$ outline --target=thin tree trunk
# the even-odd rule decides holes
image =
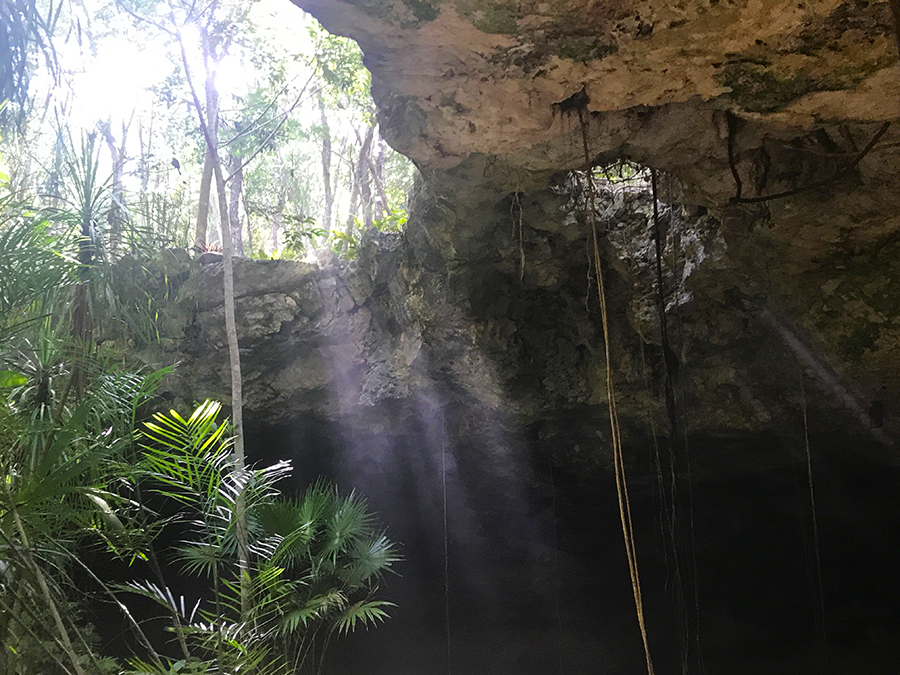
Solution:
[[[356,177],[356,173],[355,170],[352,174],[353,178],[351,185],[350,206],[344,232],[349,236],[352,234],[354,228],[358,203],[359,186]]]
[[[207,248],[207,225],[209,210],[211,185],[213,174],[213,155],[207,150],[204,161],[203,171],[201,177],[194,245],[198,250],[202,251]]]
[[[378,196],[378,200],[375,209],[375,221],[381,220],[385,214],[390,214],[391,210],[384,186],[383,172],[385,161],[385,146],[381,143],[377,143],[379,151],[374,164],[370,158],[368,163],[370,172],[375,184]]]
[[[70,391],[74,392],[76,401],[80,402],[84,395],[87,379],[85,369],[87,357],[91,350],[93,341],[94,323],[88,295],[90,279],[90,268],[95,265],[96,243],[96,233],[89,212],[83,212],[81,222],[81,238],[79,242],[79,283],[75,286],[72,310],[72,334],[75,339],[73,363],[67,386],[59,402],[58,408],[61,415]]]
[[[244,471],[246,463],[245,457],[242,412],[242,381],[240,355],[236,329],[233,260],[233,246],[230,227],[227,222],[226,186],[219,161],[213,127],[206,119],[192,77],[183,41],[179,33],[179,43],[183,65],[208,151],[213,157],[213,171],[216,180],[220,215],[222,222],[223,260],[223,288],[225,321],[231,373],[232,407],[232,423],[234,430],[234,450],[236,471]],[[249,559],[247,525],[243,492],[237,496],[234,513],[236,525],[239,582],[242,620],[246,620],[250,613]],[[213,75],[209,66],[210,47],[207,31],[202,27],[201,33],[204,62],[207,66],[206,76],[207,94],[214,86]],[[174,10],[171,22],[175,23]]]
[[[242,232],[242,219],[240,213],[240,198],[243,186],[243,176],[242,161],[240,157],[229,155],[229,172],[231,176],[229,187],[230,196],[228,207],[228,218],[231,230],[231,238],[233,245],[233,254],[239,257],[245,257]]]
[[[210,205],[211,185],[214,172],[214,166],[218,159],[217,151],[219,118],[218,103],[218,93],[214,82],[215,72],[208,64],[209,58],[207,53],[204,60],[207,65],[205,83],[205,92],[207,107],[207,121],[208,131],[210,136],[205,155],[203,171],[201,178],[195,238],[195,247],[201,251],[207,249],[208,239],[208,220]],[[208,36],[204,28],[202,35],[204,45],[208,45]],[[220,214],[220,218],[224,218],[224,214]]]
[[[233,261],[234,245],[231,234],[231,229],[226,221],[227,208],[226,199],[226,187],[220,164],[217,159],[214,163],[220,213],[222,216],[223,266],[224,299],[226,331],[231,369],[232,409],[232,422],[234,429],[234,448],[237,471],[245,471],[245,458],[242,413],[242,380],[240,356],[236,328]],[[249,547],[244,495],[241,491],[236,500],[235,508],[236,530],[238,550],[238,569],[240,580],[241,618],[245,621],[250,614],[249,559]]]
[[[124,170],[124,152],[127,136],[128,127],[123,123],[122,132],[121,146],[117,146],[116,141],[112,134],[111,127],[111,121],[109,121],[103,131],[104,138],[110,153],[113,169],[111,197],[111,202],[107,218],[109,227],[108,246],[110,258],[116,258],[121,240],[123,226],[125,219],[125,202],[123,178]]]
[[[21,552],[26,564],[34,574],[43,595],[47,603],[51,617],[59,634],[60,645],[72,664],[73,668],[78,675],[86,675],[73,648],[69,635],[43,573],[30,552],[30,544],[22,522],[17,510],[13,507],[12,512],[14,521],[20,537],[23,548]]]
[[[285,205],[285,199],[283,191],[279,193],[276,210],[272,218],[270,240],[272,252],[279,250],[279,232],[282,228],[283,224],[283,213]]]
[[[374,126],[368,126],[360,150],[359,159],[356,166],[357,182],[364,226],[367,230],[373,227],[373,205],[371,185],[371,173],[369,169],[372,144],[374,136]]]
[[[140,150],[139,171],[141,189],[139,197],[139,201],[146,224],[151,223],[149,187],[150,177],[150,163],[149,158],[152,153],[153,121],[153,113],[151,111],[146,143],[144,137],[144,129],[142,121],[138,119],[138,137]]]
[[[344,232],[349,236],[353,234],[354,221],[359,205],[363,208],[363,224],[367,228],[372,226],[371,213],[371,203],[367,204],[367,198],[371,202],[371,192],[366,180],[368,172],[368,157],[370,152],[374,129],[369,125],[365,136],[361,143],[358,159],[351,171],[352,178],[350,207]],[[357,131],[357,140],[359,136]]]
[[[249,257],[255,257],[254,249],[252,225],[251,222],[251,210],[245,195],[245,192],[242,188],[241,193],[241,197],[243,204],[246,218],[247,234],[247,247],[249,251]]]
[[[13,636],[11,630],[11,621],[13,613],[17,614],[18,597],[16,591],[20,582],[14,566],[7,564],[2,574],[4,578],[0,599],[4,608],[10,608],[7,599],[12,599],[12,611],[0,611],[0,645],[7,647],[0,650],[0,665],[5,664],[7,673],[14,673],[14,660],[15,650],[11,650]]]
[[[324,102],[320,94],[318,98],[322,129],[322,143],[321,148],[324,197],[322,230],[330,231],[332,223],[332,219],[334,196],[331,180],[331,163],[332,145],[330,129],[326,115]]]

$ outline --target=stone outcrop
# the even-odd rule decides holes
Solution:
[[[562,172],[585,167],[585,140],[590,164],[625,158],[660,171],[670,200],[709,211],[711,218],[680,240],[718,239],[719,252],[687,282],[693,300],[683,308],[696,319],[687,329],[681,355],[729,344],[728,326],[755,316],[816,378],[824,396],[864,426],[869,409],[876,408],[875,422],[897,432],[899,301],[892,289],[900,234],[897,141],[900,128],[890,125],[900,114],[900,71],[889,3],[829,0],[801,2],[690,0],[685,2],[582,0],[531,2],[447,0],[296,0],[330,30],[358,40],[371,70],[382,130],[393,146],[417,162],[434,199],[411,224],[442,259],[460,262],[481,255],[505,256],[509,268],[517,258],[513,237],[485,239],[480,230],[508,225],[507,205],[514,194],[539,201]],[[739,380],[762,382],[771,365],[763,362],[752,377],[731,370],[723,361],[718,377],[750,418],[767,416]],[[521,235],[526,253],[525,287],[529,286],[527,248],[539,248],[545,233],[525,216]],[[496,213],[495,222],[460,215]],[[785,399],[767,384],[763,388],[772,401]],[[660,339],[644,331],[645,343]]]
[[[610,304],[611,354],[625,424],[639,436],[648,416],[664,424],[662,377],[669,370],[697,435],[761,432],[798,418],[803,401],[819,431],[839,429],[886,444],[900,429],[900,299],[894,280],[900,272],[900,191],[897,186],[900,80],[888,4],[857,2],[563,2],[306,0],[299,3],[331,29],[359,40],[370,68],[381,125],[388,139],[422,169],[406,234],[371,237],[355,262],[326,265],[241,261],[237,269],[247,405],[262,420],[276,422],[302,410],[328,418],[362,416],[382,401],[407,402],[415,392],[438,386],[528,425],[549,407],[600,406],[605,403],[605,361],[590,258],[592,235],[571,172],[623,159],[658,171],[664,251],[658,280],[649,183],[605,184],[594,206]],[[176,348],[188,371],[175,389],[188,399],[227,392],[216,265],[207,265],[182,288],[182,314],[172,320],[172,330],[187,336]],[[669,332],[667,367],[656,298],[661,280]]]

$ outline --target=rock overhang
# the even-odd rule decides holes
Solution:
[[[527,155],[526,149],[568,142],[569,134],[557,104],[585,89],[588,110],[597,115],[697,101],[753,119],[765,119],[774,126],[803,129],[820,122],[872,122],[896,118],[900,112],[900,72],[888,3],[830,0],[806,2],[693,0],[684,2],[571,0],[562,2],[511,2],[507,0],[385,1],[295,0],[332,31],[358,40],[373,76],[373,91],[386,139],[426,170],[452,167],[474,153],[503,157]]]

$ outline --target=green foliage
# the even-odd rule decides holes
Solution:
[[[99,256],[103,254],[103,242],[99,235],[99,223],[105,217],[109,207],[111,182],[111,176],[101,180],[100,169],[100,150],[96,140],[97,132],[83,133],[77,147],[69,131],[58,131],[57,146],[61,153],[61,170],[62,176],[61,189],[51,194],[65,206],[52,209],[57,220],[68,223],[83,236],[82,251],[85,245],[90,247],[92,255]]]
[[[334,230],[329,233],[329,242],[333,250],[345,259],[350,260],[356,258],[356,251],[359,240],[358,236],[352,233],[348,233],[337,230]]]
[[[0,169],[0,189],[8,189],[9,183],[9,175],[4,172]],[[1,116],[7,105],[6,101],[0,101],[0,114]],[[0,153],[0,162],[2,162],[2,153]],[[0,141],[2,141],[2,135],[0,135]]]
[[[310,658],[321,659],[331,636],[385,621],[390,603],[374,597],[379,579],[398,559],[394,546],[377,527],[363,499],[354,494],[343,498],[334,487],[320,480],[298,498],[284,497],[274,485],[291,471],[286,461],[258,469],[239,469],[231,452],[227,425],[217,420],[221,405],[207,400],[186,419],[175,412],[154,415],[143,434],[143,480],[151,491],[182,506],[174,521],[190,525],[190,535],[176,547],[184,574],[210,580],[213,602],[176,597],[169,588],[151,581],[133,582],[125,587],[128,591],[153,600],[173,619],[172,630],[182,636],[187,651],[183,660],[154,665],[134,660],[131,673],[222,672],[294,673]],[[242,514],[248,520],[252,544],[249,570],[242,570],[237,555],[236,525]],[[250,616],[243,615],[240,579],[245,574],[250,595]]]
[[[348,38],[332,35],[317,24],[311,24],[308,30],[314,45],[315,61],[329,96],[334,100],[345,97],[358,106],[371,107],[368,92],[372,77],[363,65],[362,54],[356,42]]]
[[[13,106],[0,106],[0,125],[4,126],[14,122],[21,123],[26,108],[30,81],[33,73],[31,61],[34,52],[41,51],[51,70],[55,71],[58,66],[52,38],[62,5],[50,3],[44,12],[35,0],[4,0],[0,30],[0,42],[3,46],[4,57],[0,62],[0,103],[11,101]],[[20,114],[13,113],[17,107]]]
[[[13,371],[0,371],[0,388],[5,387],[17,387],[27,383],[28,377],[24,374]]]
[[[52,234],[52,221],[42,214],[35,213],[25,204],[8,196],[0,199],[0,343],[48,311],[51,297],[75,282],[74,272],[77,264],[74,253],[74,238]]]
[[[285,245],[292,255],[300,255],[305,251],[307,244],[319,238],[328,236],[328,232],[321,228],[315,227],[316,221],[311,216],[299,217],[289,218],[290,226],[286,228],[283,234]]]
[[[96,381],[77,407],[69,411],[62,407],[56,416],[35,418],[29,410],[0,403],[0,430],[12,428],[13,434],[0,434],[0,558],[4,572],[0,579],[0,641],[6,648],[0,654],[0,664],[7,673],[71,673],[74,666],[93,673],[116,672],[115,664],[97,655],[95,635],[79,615],[78,595],[72,595],[71,567],[82,565],[77,559],[78,543],[97,534],[113,537],[125,528],[116,513],[123,501],[112,488],[122,476],[117,472],[129,444],[129,432],[138,408],[146,402],[162,373],[147,377],[135,375],[105,375]]]
[[[392,211],[382,218],[373,222],[375,229],[381,232],[399,232],[403,230],[407,222],[408,216],[404,208],[396,211]]]
[[[176,558],[183,572],[208,581],[217,603],[185,603],[159,579],[135,581],[129,591],[155,599],[191,652],[176,660],[159,657],[150,646],[130,665],[135,673],[292,672],[320,657],[331,636],[383,622],[390,604],[374,597],[379,577],[397,559],[393,546],[377,528],[359,496],[344,497],[322,482],[294,501],[283,497],[274,485],[287,465],[240,471],[233,466],[227,423],[214,422],[218,407],[207,405],[185,420],[169,414],[155,418],[144,431],[141,455],[135,456],[134,427],[157,379],[122,371],[127,351],[151,345],[159,339],[160,305],[178,282],[154,265],[164,247],[190,244],[203,143],[190,110],[184,110],[185,78],[177,67],[167,77],[152,87],[154,108],[136,111],[129,144],[121,137],[125,185],[135,190],[114,199],[121,215],[114,244],[108,216],[113,203],[108,157],[97,126],[80,131],[68,113],[81,105],[54,108],[4,148],[7,161],[0,175],[0,504],[0,636],[11,649],[0,654],[0,671],[20,673],[107,672],[116,667],[98,655],[72,580],[73,566],[92,574],[73,553],[87,540],[135,566],[153,561],[153,538],[177,520],[190,531]],[[315,30],[315,62],[264,50],[244,22],[249,4],[219,3],[213,16],[203,7],[215,58],[243,54],[266,74],[237,92],[221,92],[221,143],[233,157],[255,158],[246,168],[242,198],[258,244],[261,230],[283,240],[285,254],[296,257],[323,243],[348,258],[355,255],[359,228],[346,234],[328,229],[353,214],[335,212],[344,206],[360,143],[354,128],[371,121],[370,79],[356,43]],[[126,2],[127,12],[151,19],[130,27],[124,14],[104,6],[83,29],[64,2],[38,13],[32,0],[10,0],[21,11],[8,26],[21,46],[9,68],[20,68],[36,47],[51,55],[50,29],[61,20],[89,54],[117,33],[150,45],[159,2]],[[236,559],[236,521],[246,515],[254,543],[248,574],[254,600],[251,622],[242,621],[239,609],[241,578]],[[409,164],[389,154],[383,184],[391,204],[402,204]],[[335,211],[324,228],[322,156],[332,157],[330,186]],[[145,495],[179,506],[177,519],[160,518],[144,506]],[[12,112],[29,110],[21,77]],[[375,225],[391,231],[402,227],[403,218],[392,214]],[[62,89],[82,66],[74,61],[60,72]],[[112,600],[113,593],[94,577],[96,588]],[[326,101],[323,121],[313,91]],[[315,109],[297,114],[310,97]],[[117,113],[99,115],[109,126]],[[280,509],[281,526],[268,522]],[[45,59],[32,63],[31,70],[49,65]],[[333,145],[324,151],[325,129]]]

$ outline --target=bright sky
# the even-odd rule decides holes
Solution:
[[[147,88],[163,80],[173,68],[167,59],[159,57],[166,52],[162,39],[151,40],[144,48],[123,36],[114,36],[99,43],[96,56],[87,55],[81,72],[76,73],[72,80],[74,103],[72,118],[74,125],[90,128],[99,121],[111,116],[114,120],[127,120],[135,108],[140,108],[148,97]],[[63,54],[64,63],[79,56]]]
[[[90,129],[99,121],[112,117],[114,122],[128,119],[134,111],[153,105],[152,95],[147,92],[147,88],[160,82],[171,73],[174,65],[168,57],[170,52],[177,56],[177,46],[167,47],[170,38],[151,27],[141,33],[139,41],[124,33],[95,40],[96,54],[92,55],[85,44],[79,45],[73,40],[60,47],[60,58],[64,68],[76,71],[72,78],[73,109],[70,118],[74,126]],[[309,51],[309,40],[306,25],[311,19],[287,0],[258,0],[251,9],[251,15],[263,37],[274,44],[289,46],[294,50]],[[233,53],[226,56],[219,69],[217,84],[221,95],[241,94],[249,88],[256,76],[251,65],[243,63],[239,54]],[[202,83],[202,68],[198,50],[194,48],[199,42],[195,28],[187,25],[183,32],[196,85]],[[116,18],[123,26],[132,20],[125,15]]]

